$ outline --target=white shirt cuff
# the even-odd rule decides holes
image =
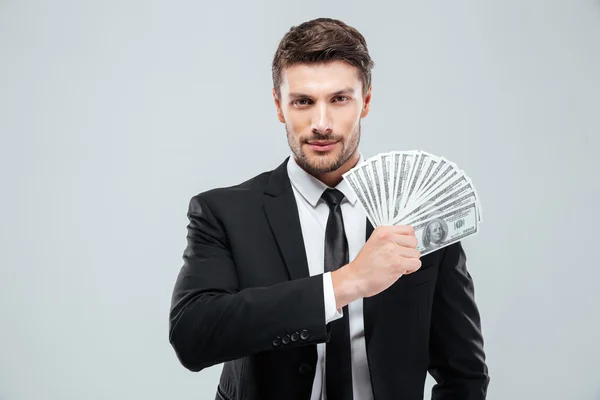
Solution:
[[[332,280],[331,276],[331,272],[323,273],[324,302],[325,306],[325,322],[326,324],[343,317],[343,309],[336,309],[336,303]]]

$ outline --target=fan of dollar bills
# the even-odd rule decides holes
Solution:
[[[482,219],[482,210],[477,192],[469,177],[454,163],[444,158],[419,150],[382,153],[365,160],[343,175],[357,196],[364,211],[373,226],[388,225],[409,225],[413,227],[418,241],[417,247],[422,256],[456,242],[477,233]]]

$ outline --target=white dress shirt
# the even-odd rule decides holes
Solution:
[[[324,245],[327,219],[329,215],[329,207],[321,198],[322,193],[327,189],[326,185],[299,167],[292,154],[287,165],[288,174],[290,179],[297,204],[303,238],[305,246],[310,276],[323,274],[325,324],[342,317],[342,310],[336,310],[336,304],[330,272],[324,273]],[[373,400],[364,336],[363,300],[360,299],[348,304],[350,337],[351,343],[352,380],[354,400]],[[341,204],[344,226],[349,248],[349,260],[352,261],[365,243],[366,229],[366,216],[357,203],[357,197],[346,181],[342,180],[336,187],[345,196]],[[326,400],[325,381],[325,357],[326,343],[319,343],[317,347],[318,356],[312,393],[311,400]]]

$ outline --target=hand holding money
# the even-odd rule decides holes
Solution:
[[[380,153],[357,165],[343,176],[357,196],[361,207],[374,227],[387,226],[408,225],[413,227],[417,243],[416,248],[423,256],[477,233],[482,219],[482,212],[478,194],[469,177],[454,163],[444,158],[422,151]]]
[[[401,275],[411,273],[421,268],[420,252],[416,250],[417,240],[414,234],[414,229],[409,226],[380,226],[375,229],[356,257],[352,262],[332,273],[332,279],[338,309],[357,299],[376,295],[391,286]]]

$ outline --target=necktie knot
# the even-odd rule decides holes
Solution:
[[[344,194],[340,191],[336,189],[329,188],[324,191],[322,195],[322,199],[327,203],[330,208],[332,207],[340,204],[344,198]]]

